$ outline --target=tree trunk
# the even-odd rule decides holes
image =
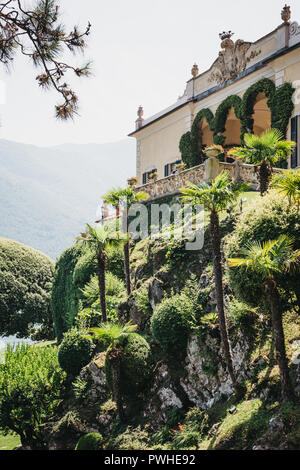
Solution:
[[[280,305],[280,298],[279,293],[274,280],[269,279],[266,283],[266,289],[271,308],[272,320],[277,362],[279,366],[280,371],[281,389],[282,397],[284,401],[294,400],[294,394],[289,374],[288,362],[286,354],[283,325],[282,324],[282,315]]]
[[[121,351],[115,348],[114,347],[110,354],[111,368],[112,375],[113,397],[115,402],[116,402],[118,414],[121,422],[123,423],[125,420],[122,397],[120,387],[120,368],[121,366],[120,361]]]
[[[128,242],[124,244],[124,267],[126,284],[127,294],[130,295],[131,293],[131,288],[130,269],[130,261],[129,244],[129,240]]]
[[[272,173],[270,168],[268,164],[267,164],[264,160],[260,166],[259,172],[260,190],[261,196],[263,196],[267,191],[269,187],[269,185],[271,174]]]
[[[106,265],[105,254],[101,251],[100,250],[97,257],[98,271],[98,278],[99,288],[100,302],[103,322],[106,323],[107,321],[107,317],[106,296],[105,274],[105,263]]]
[[[130,268],[130,264],[129,237],[127,243],[124,244],[124,269],[126,286],[127,294],[130,295],[131,293],[131,289]],[[129,225],[128,208],[126,204],[123,211],[123,218],[122,223],[123,227],[123,232],[127,234],[128,238],[129,236],[128,229]]]
[[[211,211],[210,218],[210,232],[212,245],[214,277],[217,300],[217,304],[219,323],[221,337],[227,368],[231,378],[235,390],[238,394],[240,391],[240,387],[238,386],[233,366],[232,355],[228,335],[224,306],[223,277],[222,271],[221,250],[221,241],[218,212],[214,211]]]

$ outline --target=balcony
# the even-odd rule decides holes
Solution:
[[[220,162],[215,158],[209,158],[202,164],[197,166],[180,172],[144,185],[136,186],[135,191],[143,191],[149,194],[149,199],[152,200],[159,199],[166,196],[176,195],[180,193],[180,188],[186,186],[189,182],[197,184],[201,181],[210,182],[223,170],[227,171],[233,181],[249,183],[253,189],[257,189],[258,183],[256,168],[254,165],[242,163],[238,159],[233,163]],[[273,169],[274,172],[280,173],[283,170],[277,169]]]

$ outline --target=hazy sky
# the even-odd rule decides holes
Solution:
[[[0,106],[1,124],[0,136],[5,139],[45,146],[66,143],[103,143],[122,139],[133,130],[138,105],[143,104],[146,118],[171,104],[183,93],[193,62],[198,62],[200,71],[205,71],[217,57],[220,48],[219,31],[232,30],[236,33],[234,38],[255,41],[282,23],[280,15],[285,0],[253,0],[249,2],[233,0],[109,0],[60,0],[61,10],[64,14],[63,22],[71,27],[75,23],[84,26],[88,20],[92,23],[92,31],[85,57],[93,60],[93,78],[79,80],[72,79],[73,87],[78,93],[80,100],[80,117],[75,118],[75,122],[61,123],[54,119],[54,105],[57,100],[56,95],[43,92],[39,89],[35,80],[37,73],[24,58],[17,58],[12,71],[9,75],[1,71],[1,77],[6,83],[6,104]],[[292,20],[300,22],[300,0],[291,0]],[[75,63],[86,60],[79,56]]]

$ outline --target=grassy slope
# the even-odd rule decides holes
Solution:
[[[0,451],[7,450],[11,450],[20,445],[20,439],[17,435],[11,434],[4,436],[0,433]]]

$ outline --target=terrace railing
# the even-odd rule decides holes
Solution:
[[[258,185],[258,178],[257,169],[254,165],[242,163],[241,161],[237,160],[233,163],[220,162],[215,158],[209,158],[202,164],[192,168],[188,169],[158,180],[142,185],[136,186],[136,191],[143,191],[149,194],[151,200],[154,199],[159,199],[165,196],[175,195],[180,193],[180,188],[185,186],[190,182],[196,184],[202,181],[211,182],[220,172],[224,170],[228,172],[232,180],[238,182],[238,181],[247,183],[251,185],[253,189],[256,189]],[[275,168],[274,172],[280,173],[283,170]]]

